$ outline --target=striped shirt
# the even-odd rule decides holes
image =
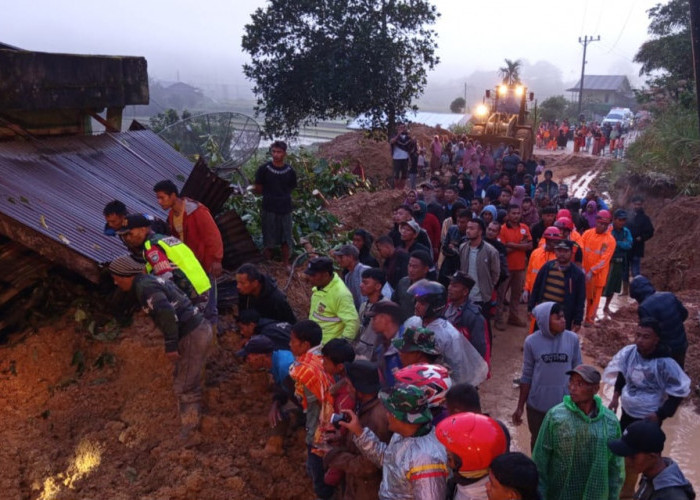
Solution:
[[[552,301],[558,303],[563,303],[565,296],[565,279],[564,272],[554,265],[548,274],[544,286],[544,292],[542,296],[544,301]]]

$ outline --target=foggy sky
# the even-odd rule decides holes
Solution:
[[[184,81],[195,85],[212,84],[234,84],[244,88],[250,87],[241,74],[241,66],[245,58],[240,46],[243,29],[255,9],[266,5],[265,0],[122,0],[108,3],[100,0],[34,0],[19,2],[3,1],[0,23],[0,41],[29,50],[94,54],[146,56],[151,77],[171,81]],[[474,71],[492,71],[503,65],[503,58],[526,60],[530,65],[545,60],[557,66],[564,84],[577,80],[581,70],[582,49],[577,37],[585,35],[601,35],[601,41],[589,45],[586,74],[626,74],[637,86],[643,82],[637,76],[639,68],[632,60],[640,44],[647,39],[648,18],[646,10],[656,4],[657,0],[591,0],[556,2],[549,0],[500,0],[493,1],[433,0],[442,15],[435,27],[438,34],[438,54],[442,62],[430,76],[429,86],[454,89],[453,93],[461,95],[465,84]]]

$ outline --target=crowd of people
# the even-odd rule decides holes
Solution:
[[[294,430],[305,427],[306,467],[317,498],[368,499],[612,499],[634,490],[638,473],[642,475],[636,498],[694,498],[693,490],[675,462],[662,456],[664,436],[661,426],[690,392],[690,381],[683,370],[687,341],[682,324],[688,312],[671,292],[657,292],[641,273],[644,242],[653,236],[653,227],[640,198],[634,198],[630,217],[622,206],[612,211],[593,190],[583,199],[570,198],[542,161],[523,161],[512,148],[487,149],[466,140],[464,153],[476,167],[448,160],[420,185],[405,191],[405,200],[386,214],[394,219],[390,232],[377,236],[362,228],[355,228],[351,242],[335,248],[331,255],[310,257],[304,271],[311,293],[309,310],[294,312],[273,278],[251,263],[234,271],[238,290],[237,327],[244,341],[237,356],[253,369],[268,370],[271,376],[270,433],[264,447],[249,452],[262,459],[284,455]],[[212,298],[221,261],[220,235],[212,238],[208,210],[181,196],[167,180],[153,188],[162,208],[170,210],[165,227],[170,237],[157,232],[153,218],[120,210],[120,218],[105,207],[106,229],[121,237],[130,252],[109,264],[117,287],[134,294],[164,333],[166,354],[176,363],[174,390],[179,397],[183,439],[189,446],[197,432],[201,395],[201,375],[217,317]],[[525,413],[531,436],[532,459],[511,450],[508,427],[482,410],[478,388],[490,375],[491,353],[498,348],[493,329],[504,330],[510,324],[525,337],[518,400],[511,421],[521,425]],[[278,247],[287,264],[291,242],[291,195],[297,184],[293,168],[285,162],[286,145],[278,140],[271,147],[272,159],[257,170],[255,190],[262,195],[263,238],[268,256]],[[626,292],[640,304],[635,342],[623,348],[603,371],[582,362],[579,332],[596,321],[600,298]],[[414,168],[412,156],[394,155],[394,169],[400,181]],[[614,398],[607,408],[598,395],[601,381],[614,386]],[[391,142],[393,151],[412,141],[403,127]],[[630,268],[634,277],[626,290]]]
[[[566,150],[569,141],[573,141],[573,153],[585,152],[597,156],[610,156],[616,158],[623,158],[628,135],[628,131],[620,124],[600,123],[595,121],[587,123],[583,122],[572,127],[567,119],[561,122],[555,121],[545,121],[541,122],[536,132],[536,148],[545,149],[552,151]]]

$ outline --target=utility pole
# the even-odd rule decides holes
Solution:
[[[690,1],[692,51],[696,90],[696,96],[700,96],[700,3],[697,1]],[[696,98],[697,104],[697,111],[700,127],[700,99]]]
[[[600,41],[600,37],[599,34],[596,39],[595,37],[586,35],[582,40],[580,36],[578,39],[578,42],[583,45],[583,54],[581,74],[580,83],[578,105],[578,114],[581,115],[582,105],[582,99],[584,84],[587,45],[592,42]]]

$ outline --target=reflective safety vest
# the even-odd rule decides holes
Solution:
[[[146,240],[144,244],[144,255],[146,259],[146,268],[149,273],[153,272],[157,275],[172,271],[174,266],[181,270],[190,282],[195,291],[200,295],[207,291],[212,287],[209,278],[191,249],[178,239],[172,236],[166,237],[162,237],[156,236],[161,239]],[[162,262],[162,255],[152,247],[152,243],[157,243],[158,247],[164,252],[169,262]]]

